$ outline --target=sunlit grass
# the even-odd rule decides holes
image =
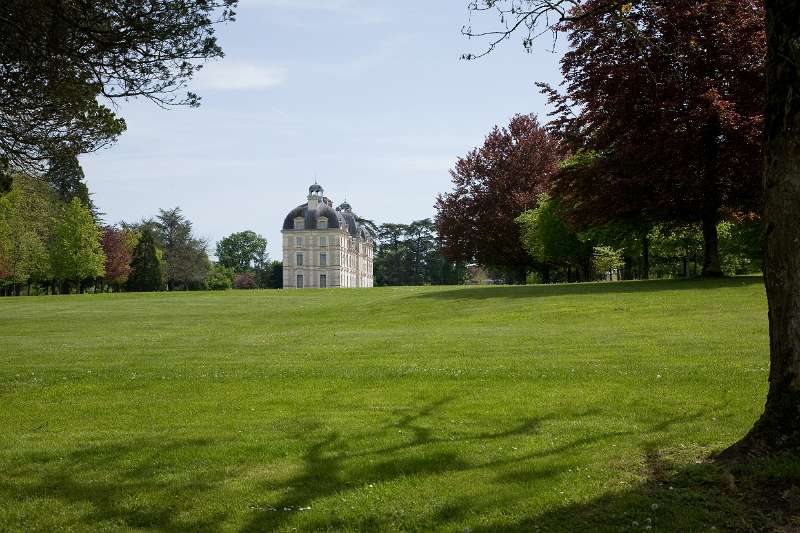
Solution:
[[[742,437],[759,414],[766,391],[768,348],[764,291],[759,277],[716,281],[662,281],[539,287],[421,288],[103,295],[0,299],[0,530],[110,530],[153,527],[168,530],[486,530],[509,529],[574,530],[589,526],[602,529],[742,527],[747,519],[735,494],[727,496],[712,478],[712,493],[698,494],[690,480],[717,475],[694,464]]]

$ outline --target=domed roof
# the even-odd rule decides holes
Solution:
[[[323,190],[322,186],[315,182],[314,184],[309,187],[309,192],[310,194],[317,193],[317,192],[322,194]]]
[[[355,237],[359,236],[361,227],[352,211],[348,210],[347,211],[342,209],[342,206],[340,206],[338,212],[339,215],[343,221],[348,232],[351,236]]]
[[[307,203],[299,206],[294,209],[286,216],[283,226],[284,230],[294,229],[294,222],[295,218],[304,217],[304,227],[310,229],[316,228],[319,218],[323,217],[327,218],[327,222],[328,228],[338,228],[343,227],[339,214],[331,206],[324,202],[320,202],[315,209],[309,209]]]

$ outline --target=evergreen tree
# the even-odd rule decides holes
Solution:
[[[272,261],[265,271],[269,273],[265,286],[266,288],[279,289],[283,288],[283,263],[279,261]]]
[[[153,231],[145,225],[142,230],[131,261],[131,271],[128,278],[127,287],[129,291],[161,291],[164,285],[163,276],[163,263],[161,250],[156,246]]]
[[[193,236],[191,221],[184,216],[179,207],[167,210],[161,209],[154,224],[156,242],[163,248],[165,266],[164,273],[168,289],[173,290],[180,286],[186,289],[200,287],[209,272],[211,265],[206,252],[207,244],[203,239],[199,239]]]
[[[62,154],[52,157],[49,161],[49,168],[45,176],[46,179],[61,200],[66,203],[70,202],[75,198],[80,199],[83,205],[87,206],[94,217],[97,218],[98,214],[96,208],[92,202],[88,188],[84,180],[85,176],[77,158],[75,155]]]

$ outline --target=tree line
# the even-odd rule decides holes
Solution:
[[[451,261],[444,255],[434,222],[430,219],[421,219],[408,224],[394,223],[385,223],[374,228],[375,235],[374,268],[374,281],[376,286],[419,285],[452,285],[464,283],[466,275],[466,267],[463,262]]]
[[[76,157],[53,158],[45,175],[36,177],[18,172],[6,181],[0,195],[0,295],[62,294],[105,291],[218,290],[230,288],[282,288],[282,263],[268,259],[266,239],[252,231],[236,233],[221,240],[216,247],[218,262],[212,262],[208,255],[208,243],[195,235],[192,225],[179,208],[161,209],[156,216],[132,223],[122,222],[114,226],[101,223],[101,215],[92,201]]]

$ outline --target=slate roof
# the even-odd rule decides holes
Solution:
[[[294,208],[286,217],[283,224],[283,229],[286,230],[294,229],[294,219],[303,216],[305,223],[305,228],[312,229],[317,227],[317,222],[320,217],[326,217],[328,220],[328,228],[340,228],[345,226],[340,218],[338,213],[330,206],[323,202],[320,202],[316,209],[309,209],[307,203]]]
[[[343,228],[352,236],[366,240],[368,233],[358,222],[352,210],[350,205],[345,202],[335,209],[332,206],[331,200],[327,197],[323,197],[318,205],[316,209],[309,209],[308,203],[299,206],[293,209],[286,217],[283,224],[283,230],[294,230],[294,219],[298,217],[304,217],[305,229],[313,229],[317,228],[317,223],[320,217],[326,217],[328,220],[328,228],[336,229]],[[310,187],[310,190],[317,188],[322,191],[321,185],[315,184]]]

